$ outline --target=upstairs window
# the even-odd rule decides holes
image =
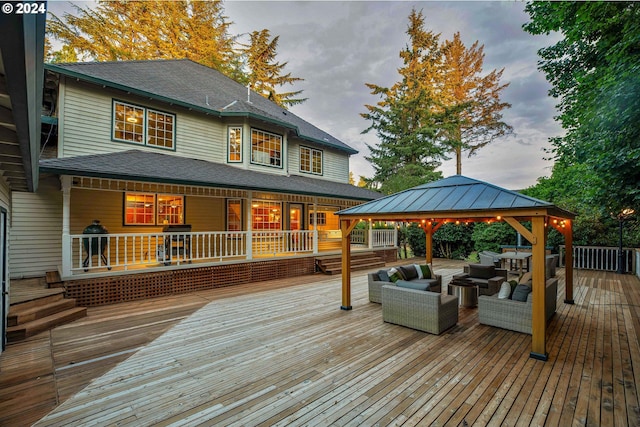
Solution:
[[[282,167],[281,156],[282,158],[282,136],[268,132],[255,129],[251,129],[251,136],[252,149],[251,154],[251,163],[277,167]]]
[[[321,150],[314,149],[306,147],[300,147],[300,171],[302,172],[316,174],[321,175],[323,172],[322,167],[323,159],[322,161],[323,154]]]
[[[234,127],[228,127],[228,162],[242,162],[242,127]]]
[[[175,143],[175,115],[114,100],[113,105],[114,112],[113,117],[113,125],[112,138],[115,140],[169,149],[174,149]]]

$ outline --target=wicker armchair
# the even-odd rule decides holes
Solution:
[[[455,325],[458,320],[458,297],[427,291],[422,291],[389,285],[383,285],[382,290],[382,305],[383,321],[438,335]]]
[[[393,282],[384,281],[380,280],[378,273],[368,273],[368,278],[369,300],[371,302],[378,303],[378,304],[382,303],[382,286],[387,285],[394,285]],[[429,283],[429,287],[430,291],[439,293],[441,292],[442,276],[434,273],[434,279],[419,279],[418,281]]]
[[[526,302],[516,301],[509,299],[499,299],[497,294],[492,296],[480,296],[478,299],[478,315],[479,323],[524,333],[532,334],[532,294],[530,293]],[[552,317],[556,310],[557,292],[558,278],[551,278],[546,281],[545,298],[545,315],[547,322]]]

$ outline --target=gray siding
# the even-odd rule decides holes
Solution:
[[[12,205],[10,245],[11,254],[9,267],[10,277],[16,278],[44,276],[47,271],[56,271],[61,264],[62,208],[62,195],[58,178],[54,177],[40,180],[37,193],[17,192],[12,192]]]

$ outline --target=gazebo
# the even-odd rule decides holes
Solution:
[[[439,227],[448,222],[487,222],[504,221],[510,225],[532,245],[532,345],[530,357],[541,360],[547,360],[545,306],[545,250],[548,227],[554,227],[565,236],[566,256],[565,303],[573,305],[572,221],[575,215],[550,203],[487,183],[460,175],[455,175],[438,181],[422,185],[338,212],[342,234],[342,310],[351,310],[350,234],[360,220],[414,222],[420,223],[426,233],[426,262],[432,264],[432,235]],[[531,230],[524,225],[527,221],[531,221]]]

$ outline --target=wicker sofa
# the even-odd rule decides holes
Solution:
[[[444,295],[435,292],[418,290],[391,285],[382,285],[382,310],[384,322],[395,324],[437,335],[454,326],[458,321],[458,300],[457,296]]]
[[[527,302],[516,301],[511,299],[499,299],[497,294],[490,296],[479,296],[478,301],[478,313],[479,323],[524,333],[532,334],[532,292],[527,297]],[[556,310],[557,292],[558,278],[551,278],[546,281],[545,298],[545,315],[547,322],[552,317]]]
[[[389,280],[384,280],[381,276],[382,270],[374,273],[368,273],[368,278],[369,300],[371,302],[378,303],[378,304],[382,303],[382,287],[385,285],[394,285],[395,283]],[[408,281],[412,283],[423,285],[430,291],[439,293],[441,290],[442,279],[441,275],[436,274],[432,274],[432,278],[424,279],[426,278],[418,279],[420,278],[409,279]],[[406,268],[407,266],[402,266]]]

